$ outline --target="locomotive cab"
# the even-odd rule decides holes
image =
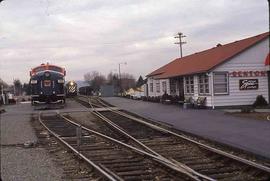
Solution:
[[[30,72],[31,76],[30,80],[32,104],[46,103],[50,104],[51,103],[65,103],[65,94],[64,90],[65,76],[65,71],[63,68],[47,64],[45,66],[44,64],[40,66],[35,68]]]

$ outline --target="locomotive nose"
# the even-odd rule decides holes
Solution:
[[[44,73],[45,78],[46,77],[50,77],[50,71],[49,73],[48,71]]]

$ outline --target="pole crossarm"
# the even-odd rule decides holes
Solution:
[[[186,37],[187,36],[183,35],[184,34],[180,32],[176,34],[178,35],[173,38],[179,39],[179,41],[177,42],[175,42],[175,44],[179,44],[180,56],[181,59],[183,55],[182,50],[182,45],[188,43],[183,41],[182,42],[182,38]]]

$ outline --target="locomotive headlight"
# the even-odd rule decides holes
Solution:
[[[75,84],[72,82],[69,84],[72,86]]]
[[[31,80],[31,84],[37,84],[37,80]]]
[[[58,79],[58,83],[62,83],[63,84],[64,83],[64,79]]]

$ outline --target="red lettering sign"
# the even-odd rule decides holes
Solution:
[[[261,71],[260,74],[261,72],[261,76],[266,76],[266,74],[267,76],[266,71]]]
[[[263,77],[267,75],[266,71],[233,71],[228,74],[232,77]]]
[[[248,77],[249,75],[248,76],[248,71],[243,71],[243,77]]]

